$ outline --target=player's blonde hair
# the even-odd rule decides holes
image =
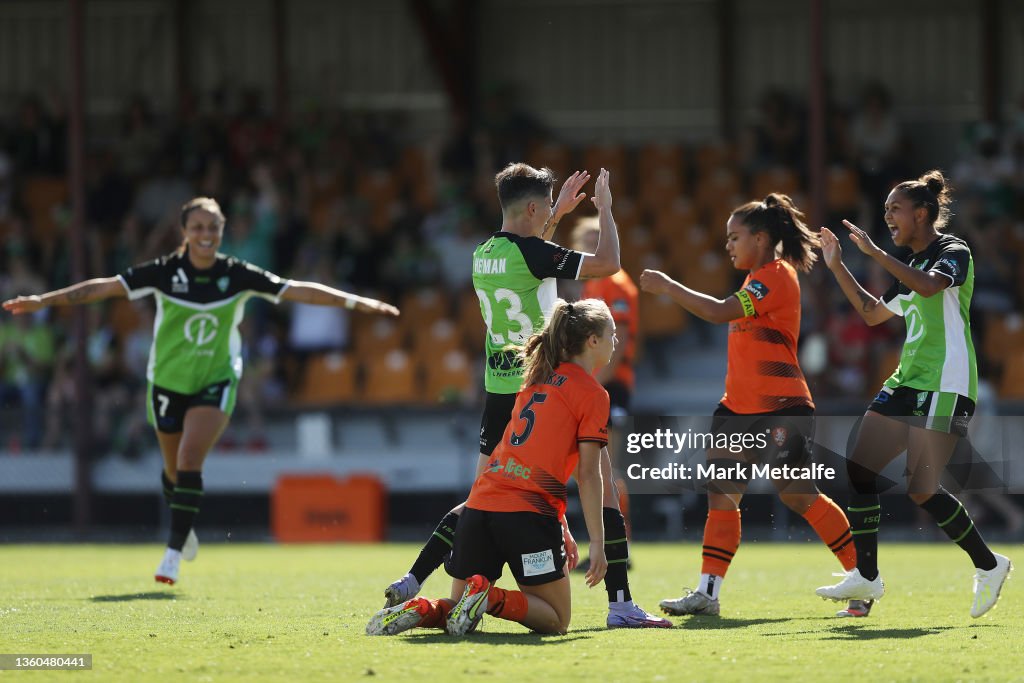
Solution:
[[[529,339],[523,352],[525,370],[523,386],[543,383],[552,375],[558,365],[580,354],[591,335],[601,336],[612,319],[611,313],[604,301],[597,299],[586,299],[572,303],[557,299],[543,330]]]

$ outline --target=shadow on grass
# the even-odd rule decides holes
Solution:
[[[136,593],[113,595],[107,595],[95,596],[88,598],[92,602],[100,603],[113,602],[125,602],[141,600],[176,600],[179,596],[173,593],[161,591],[153,591],[151,592]]]
[[[750,619],[736,618],[727,618],[712,616],[694,615],[684,621],[676,622],[674,628],[688,630],[707,630],[730,629],[788,622],[793,621],[793,618],[754,618]]]
[[[540,634],[531,632],[517,633],[492,633],[484,632],[474,633],[463,638],[454,638],[448,635],[444,631],[431,629],[408,634],[404,637],[419,643],[429,644],[438,643],[471,642],[475,644],[500,645],[513,644],[523,645],[540,644],[550,640],[565,642],[590,639],[591,635],[584,635],[583,631],[605,631],[605,629],[572,630],[568,635]]]
[[[968,628],[989,627],[994,626],[989,624],[900,628],[879,628],[870,624],[843,624],[845,625],[829,626],[815,630],[767,633],[762,635],[789,637],[799,635],[813,635],[818,636],[820,640],[883,640],[888,639],[903,640],[935,635],[954,630],[962,631]]]

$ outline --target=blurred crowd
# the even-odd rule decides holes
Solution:
[[[724,257],[724,223],[735,204],[783,191],[807,211],[806,114],[801,94],[770,90],[762,95],[756,119],[733,141],[568,144],[520,106],[514,88],[499,88],[485,96],[472,120],[456,117],[446,137],[417,139],[404,113],[301,110],[284,120],[269,114],[259,91],[217,92],[185,99],[178,112],[156,111],[144,98],[132,98],[116,121],[87,121],[86,182],[87,276],[107,276],[171,251],[180,243],[179,206],[196,194],[217,198],[229,218],[222,250],[284,276],[319,281],[392,301],[404,310],[399,323],[354,316],[342,309],[250,302],[243,330],[247,367],[238,405],[248,419],[249,448],[265,446],[262,417],[268,408],[356,403],[415,404],[475,400],[482,328],[467,258],[473,246],[501,225],[492,175],[512,159],[552,167],[561,179],[576,169],[610,168],[625,269],[635,278],[644,267],[658,267],[705,290],[725,295],[742,279]],[[0,401],[20,414],[20,429],[5,432],[0,448],[33,450],[66,444],[69,412],[84,400],[92,403],[102,452],[133,453],[147,440],[143,401],[146,361],[152,338],[152,302],[116,301],[89,307],[90,333],[87,344],[94,389],[89,397],[75,396],[70,309],[0,319]],[[965,128],[950,174],[957,199],[951,230],[969,240],[976,258],[975,339],[984,374],[1008,397],[1024,392],[1024,361],[1013,360],[1024,343],[1021,315],[1024,282],[1024,100],[1003,127],[983,121]],[[0,126],[0,296],[5,298],[57,288],[71,283],[65,111],[56,99],[30,96]],[[870,84],[855,102],[828,106],[827,223],[849,217],[891,249],[880,206],[891,185],[926,171],[887,90]],[[804,319],[805,367],[818,397],[868,395],[891,370],[904,332],[898,323],[868,329],[818,268],[809,278]],[[671,302],[647,296],[641,300],[641,336],[655,345],[687,333],[706,340],[705,330]],[[858,257],[851,245],[845,250],[852,270],[877,294],[888,286],[887,276]]]

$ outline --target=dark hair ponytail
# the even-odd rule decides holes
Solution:
[[[946,227],[952,214],[949,208],[951,201],[951,189],[943,173],[936,168],[925,173],[916,180],[903,181],[893,189],[905,195],[913,203],[914,207],[925,207],[928,212],[929,223],[936,229],[941,229]]]
[[[525,369],[523,387],[543,383],[552,375],[559,364],[581,353],[587,340],[592,335],[601,336],[612,317],[606,303],[597,299],[585,299],[572,304],[557,298],[549,319],[541,332],[530,337],[523,351]]]
[[[798,209],[790,197],[784,194],[771,193],[762,202],[750,202],[739,207],[733,211],[732,216],[739,218],[752,234],[762,232],[767,232],[773,247],[781,242],[782,248],[782,258],[801,271],[808,272],[818,258],[814,250],[820,245],[818,236],[807,228],[804,214]]]

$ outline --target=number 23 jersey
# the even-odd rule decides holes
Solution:
[[[555,279],[578,279],[583,254],[535,237],[522,237],[508,232],[498,232],[479,245],[473,253],[473,285],[480,302],[482,316],[487,328],[485,335],[486,366],[485,371],[485,390],[497,394],[513,394],[519,392],[524,372],[515,357],[532,335],[543,328],[544,318],[550,311],[557,296]]]
[[[242,373],[241,340],[238,328],[242,320],[246,301],[254,295],[278,303],[289,282],[258,267],[236,258],[219,253],[212,268],[200,270],[193,266],[187,255],[178,252],[129,268],[117,276],[132,300],[151,295],[155,296],[156,310],[154,336],[147,369],[147,379],[154,384],[182,394],[193,394],[216,382],[240,378]]]
[[[567,501],[566,484],[579,460],[579,442],[592,442],[606,446],[608,437],[609,394],[595,379],[576,363],[562,362],[545,383],[527,386],[518,394],[509,425],[484,470],[474,484],[467,501],[469,507],[480,510],[504,512],[528,511],[558,517],[564,515]]]

